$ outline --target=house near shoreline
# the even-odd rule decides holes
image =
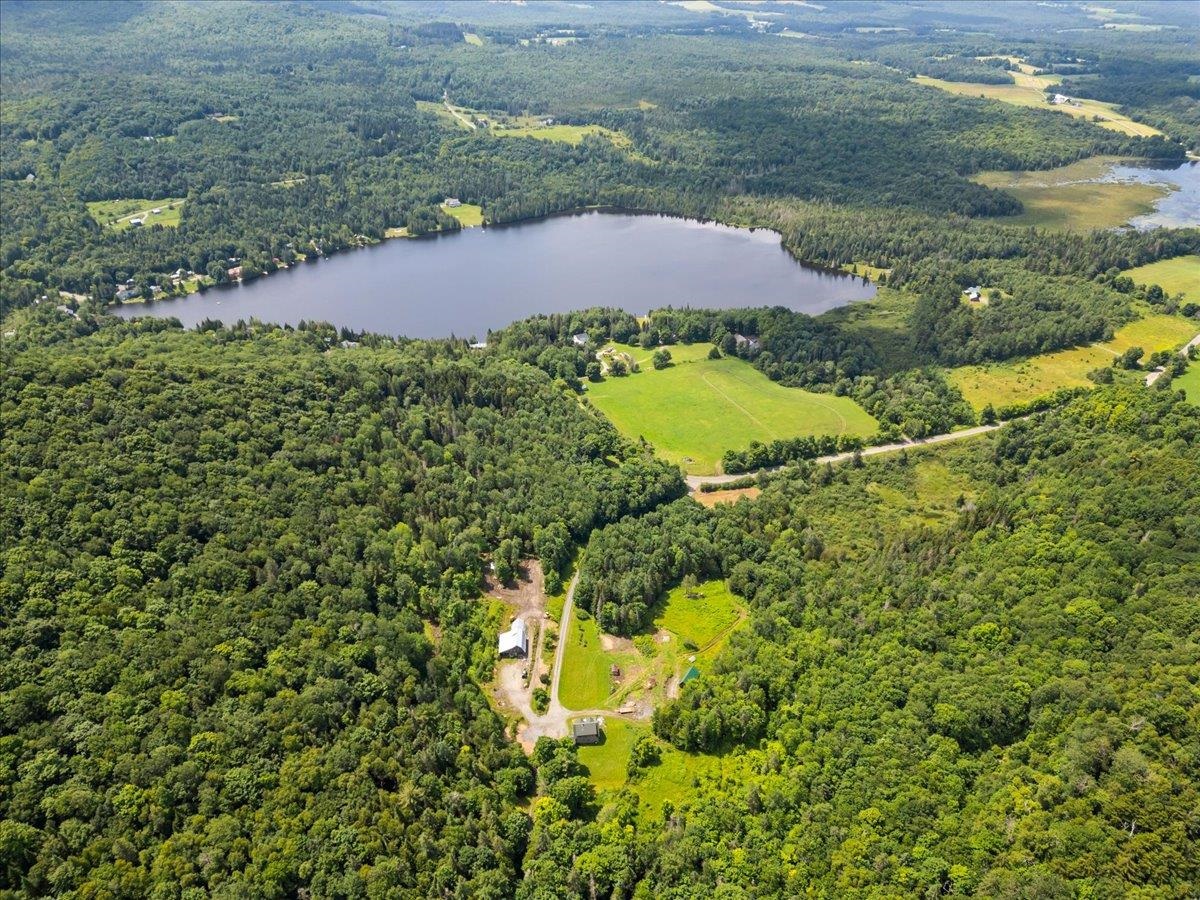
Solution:
[[[517,658],[527,656],[529,643],[527,627],[523,619],[516,617],[508,630],[500,634],[498,638],[498,655],[502,658]]]
[[[572,737],[575,745],[594,745],[600,743],[603,735],[603,719],[599,717],[585,717],[572,724]]]
[[[443,204],[448,208],[456,208],[461,207],[462,203],[459,198],[451,197],[446,197]]]

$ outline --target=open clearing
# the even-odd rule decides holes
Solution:
[[[696,492],[692,497],[702,505],[710,508],[720,504],[726,504],[735,503],[743,497],[753,500],[762,492],[759,487],[747,487],[722,490]]]
[[[627,438],[645,437],[663,458],[682,465],[690,474],[716,474],[725,449],[746,449],[753,440],[764,442],[803,435],[851,435],[864,437],[874,433],[879,423],[849,398],[780,386],[743,360],[727,357],[715,360],[705,358],[679,362],[660,371],[641,363],[641,372],[622,378],[609,378],[588,387],[587,395]],[[684,361],[691,357],[690,349],[671,347],[672,356]]]
[[[1200,361],[1192,361],[1184,375],[1174,379],[1170,386],[1176,390],[1184,390],[1188,400],[1192,404],[1200,406]]]
[[[1009,73],[1014,79],[1014,84],[994,84],[946,81],[922,75],[916,76],[913,81],[958,95],[991,99],[1019,106],[1061,112],[1076,118],[1091,120],[1100,119],[1094,123],[1109,130],[1132,136],[1151,136],[1161,134],[1159,130],[1133,120],[1117,110],[1114,104],[1083,98],[1071,98],[1080,105],[1048,103],[1045,89],[1061,83],[1061,75],[1037,75],[1022,71]]]
[[[86,204],[90,214],[95,221],[105,227],[120,231],[136,226],[131,225],[133,219],[143,219],[145,226],[160,225],[167,227],[178,227],[182,208],[186,198],[165,198],[160,200],[140,199],[130,199],[99,201],[93,201]]]
[[[955,368],[946,371],[947,376],[977,411],[990,403],[997,407],[1011,403],[1032,400],[1050,393],[1059,388],[1091,385],[1085,374],[1095,368],[1110,366],[1115,358],[1130,347],[1139,346],[1148,354],[1161,350],[1173,350],[1182,346],[1197,333],[1198,327],[1195,321],[1179,316],[1152,314],[1122,327],[1110,341],[1009,362]]]
[[[1137,284],[1157,284],[1170,296],[1180,293],[1188,300],[1200,302],[1200,255],[1192,254],[1159,261],[1122,272]]]
[[[645,712],[662,703],[677,690],[678,681],[693,664],[702,674],[730,636],[745,620],[746,611],[742,601],[731,593],[723,581],[715,580],[698,585],[690,598],[681,586],[670,590],[661,602],[650,630],[631,639],[602,635],[594,618],[577,608],[570,624],[560,683],[560,699],[570,709],[632,709]],[[621,674],[613,676],[613,665]]]
[[[442,212],[455,218],[464,228],[481,226],[484,221],[482,208],[477,205],[464,203],[456,207],[450,207],[444,204],[440,207]]]
[[[626,134],[595,124],[578,125],[556,123],[549,117],[526,115],[510,115],[498,112],[494,113],[455,105],[448,102],[417,101],[416,105],[421,110],[433,113],[447,123],[469,131],[484,129],[494,136],[504,138],[530,137],[536,139],[578,145],[586,138],[594,135],[604,137],[620,150],[632,152],[632,143]]]
[[[1117,157],[1098,156],[1046,171],[988,172],[979,173],[972,180],[989,187],[1003,190],[1017,197],[1026,207],[1020,216],[997,218],[1005,224],[1038,226],[1058,229],[1081,230],[1119,227],[1137,216],[1153,212],[1155,202],[1170,193],[1168,188],[1155,184],[1097,181],[1123,160]]]

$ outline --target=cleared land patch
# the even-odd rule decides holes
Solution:
[[[481,226],[484,221],[482,208],[477,205],[464,203],[456,207],[452,207],[442,204],[440,208],[445,213],[458,220],[463,228]]]
[[[962,96],[980,97],[1020,106],[1061,112],[1076,118],[1092,120],[1101,127],[1131,136],[1151,136],[1161,134],[1160,130],[1133,120],[1117,110],[1114,104],[1083,98],[1071,98],[1073,103],[1052,104],[1047,100],[1046,89],[1060,83],[1063,78],[1059,75],[1045,74],[1037,75],[1019,71],[1009,73],[1014,79],[1014,84],[995,84],[947,81],[922,75],[915,76],[914,82]]]
[[[1200,254],[1192,254],[1162,260],[1149,264],[1124,271],[1122,274],[1129,277],[1137,284],[1157,284],[1170,296],[1181,292],[1187,300],[1200,302]]]
[[[846,434],[863,437],[875,433],[878,422],[849,398],[780,386],[741,359],[726,357],[716,360],[702,359],[680,362],[660,371],[643,364],[641,372],[622,378],[610,378],[589,386],[588,397],[627,437],[647,439],[665,459],[681,464],[690,474],[715,474],[721,458],[726,449],[745,449],[755,440],[763,442],[802,435]]]
[[[732,594],[723,581],[715,580],[696,585],[690,595],[681,586],[668,591],[648,632],[629,639],[602,634],[594,618],[576,609],[567,639],[559,690],[562,704],[570,709],[630,709],[646,713],[676,692],[680,678],[693,666],[703,674],[735,629],[745,621],[745,607],[741,600]]]
[[[1172,350],[1180,347],[1197,333],[1197,322],[1180,316],[1153,314],[1118,329],[1112,341],[1001,363],[960,367],[946,371],[947,378],[961,390],[965,398],[977,411],[990,403],[996,407],[1012,403],[1029,401],[1050,393],[1059,388],[1092,385],[1085,375],[1093,369],[1110,366],[1115,357],[1131,347],[1139,346],[1148,354],[1161,350]]]
[[[135,227],[134,220],[140,220],[139,224],[145,227],[160,225],[167,227],[178,227],[185,198],[165,198],[160,200],[132,199],[93,201],[86,204],[90,214],[95,221],[105,227],[120,231]]]
[[[1155,203],[1171,191],[1162,185],[1126,182],[1102,182],[1098,180],[1123,160],[1117,157],[1098,156],[1078,161],[1063,167],[1042,171],[1000,172],[983,172],[973,178],[977,183],[1013,194],[1025,205],[1025,211],[1019,216],[997,219],[1007,224],[1038,226],[1057,229],[1080,230],[1118,227],[1136,217],[1153,211]]]

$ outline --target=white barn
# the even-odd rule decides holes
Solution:
[[[526,625],[524,620],[518,617],[513,622],[508,630],[499,635],[498,644],[498,653],[500,657],[525,657],[528,652],[528,634]]]

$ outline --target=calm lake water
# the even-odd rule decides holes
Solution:
[[[1172,192],[1156,202],[1154,212],[1132,219],[1129,224],[1141,232],[1157,227],[1200,227],[1200,162],[1187,162],[1178,166],[1169,168],[1129,165],[1117,165],[1098,180],[1104,182],[1133,182],[1166,185]]]
[[[566,312],[592,306],[616,306],[638,314],[663,306],[717,308],[778,305],[813,314],[874,296],[875,288],[863,279],[806,267],[796,262],[781,246],[778,234],[655,215],[591,212],[496,228],[474,229],[427,239],[397,240],[303,264],[239,286],[216,289],[187,298],[115,307],[112,312],[127,318],[142,315],[177,316],[188,328],[209,317],[229,324],[252,317],[285,325],[317,319],[353,329],[413,337],[485,337],[487,331],[539,313]]]

